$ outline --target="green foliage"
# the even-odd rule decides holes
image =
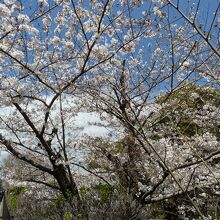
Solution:
[[[159,220],[163,220],[166,219],[166,214],[164,212],[163,214],[159,214],[158,217],[157,215],[155,219]]]
[[[194,122],[193,121],[193,120],[187,117],[183,117],[177,125],[177,127],[178,127],[181,134],[185,135],[190,137],[196,135],[194,134],[200,133],[201,130],[199,126]]]
[[[59,186],[58,182],[54,179],[51,179],[47,181],[47,183],[53,186],[55,186],[59,187]]]
[[[72,213],[68,211],[67,210],[64,214],[65,220],[72,220]]]
[[[96,162],[98,161],[93,160],[89,162],[88,167],[90,169],[95,169],[100,167],[100,165]]]
[[[56,201],[51,202],[51,203],[47,209],[46,208],[45,217],[46,217],[50,219],[53,219],[54,214],[58,208],[63,206],[65,202],[65,197],[64,199],[63,195],[59,195],[55,200]]]
[[[20,187],[14,187],[10,189],[8,196],[8,204],[11,209],[16,209],[18,206],[21,196],[26,190],[26,188],[22,186]]]
[[[106,202],[109,198],[110,200],[111,194],[112,196],[112,191],[111,187],[107,184],[103,184],[99,183],[101,184],[96,185],[95,189],[98,191],[99,196],[103,202]]]
[[[116,143],[115,141],[114,150],[113,148],[113,153],[117,154],[118,153],[122,153],[125,147],[125,143],[121,141],[117,141]]]
[[[91,189],[87,187],[84,187],[84,186],[80,188],[80,193],[82,197],[85,197],[87,194],[88,193],[92,190]]]
[[[219,89],[217,89],[205,86],[199,86],[190,84],[184,87],[164,96],[158,98],[156,102],[159,104],[162,104],[166,102],[174,100],[178,100],[180,104],[186,104],[187,107],[194,108],[202,107],[204,104],[209,103],[217,107],[220,106],[220,99],[218,98],[220,94],[220,93]],[[198,98],[192,99],[192,95],[193,93],[198,95]]]
[[[156,141],[160,140],[162,138],[157,134],[153,134],[155,135],[150,136],[150,139]]]
[[[82,219],[82,214],[78,213],[77,215],[77,219],[80,220]]]
[[[198,125],[194,121],[195,117],[194,116],[196,112],[204,107],[204,105],[209,105],[213,106],[218,107],[220,106],[220,98],[219,100],[220,91],[217,89],[204,86],[197,86],[191,84],[164,96],[160,97],[155,102],[159,104],[164,104],[164,107],[160,110],[161,116],[161,120],[159,120],[159,124],[164,124],[168,125],[172,123],[170,122],[176,121],[176,125],[179,133],[186,136],[191,137],[197,134],[202,134],[204,130]],[[153,140],[158,140],[162,138],[157,135],[154,135],[150,138]],[[216,132],[211,130],[213,128],[208,128],[211,133]],[[191,116],[188,116],[190,112]],[[187,114],[184,113],[187,112]]]
[[[71,200],[71,199],[76,195],[71,192],[72,191],[67,190],[65,192],[66,197]],[[64,197],[62,197],[63,199],[63,204],[64,202]]]

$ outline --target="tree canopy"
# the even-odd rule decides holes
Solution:
[[[220,1],[138,0],[80,0],[40,0],[36,1],[10,0],[1,0],[0,5],[0,130],[0,146],[11,155],[8,159],[2,172],[2,178],[9,194],[9,203],[13,211],[21,216],[27,214],[25,219],[136,219],[157,218],[166,219],[219,218],[219,160],[220,156],[219,143],[219,113],[220,109],[219,94],[219,59],[220,55],[219,30],[219,15]],[[29,203],[30,196],[34,196],[34,204]],[[31,213],[32,208],[40,210],[39,213]],[[81,121],[77,125],[77,117]]]

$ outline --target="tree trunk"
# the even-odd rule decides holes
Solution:
[[[82,201],[77,187],[74,181],[72,182],[69,177],[65,167],[63,164],[59,164],[61,165],[53,165],[54,169],[54,177],[57,181],[60,187],[62,193],[67,202],[69,203],[73,210],[73,217],[75,217],[74,219],[78,218],[80,215],[80,219],[87,219],[87,213]]]

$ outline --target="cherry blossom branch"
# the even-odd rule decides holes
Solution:
[[[216,55],[220,58],[220,51],[210,42],[209,37],[209,36],[211,29],[209,31],[208,35],[205,35],[197,25],[196,25],[194,20],[192,20],[183,13],[178,6],[179,5],[175,5],[172,1],[168,0],[167,1],[175,10],[176,8],[176,10],[187,22],[192,25],[192,26],[196,31],[210,47]],[[214,16],[215,19],[216,15],[217,11],[220,6],[220,2],[218,6],[218,7]]]
[[[72,165],[79,167],[88,172],[97,177],[106,183],[110,186],[112,185],[105,179],[105,178],[101,176],[89,169],[82,165],[77,163],[71,162]]]
[[[11,142],[7,140],[0,134],[0,140],[1,144],[3,144],[8,150],[10,152],[18,158],[30,164],[40,170],[52,175],[54,174],[52,170],[46,167],[41,165],[42,164],[39,164],[35,161],[23,155],[12,146]]]
[[[53,185],[43,181],[38,180],[31,178],[24,178],[23,181],[35,183],[40,184],[42,184],[53,189],[55,189],[59,191],[61,191],[61,189],[57,186]]]
[[[0,47],[0,52],[4,53],[6,55],[11,58],[11,59],[15,61],[19,64],[25,69],[29,72],[33,74],[39,81],[40,82],[45,86],[50,89],[54,92],[56,92],[54,88],[48,84],[43,81],[37,73],[21,61],[16,58],[10,54],[10,53],[6,51],[1,48]]]

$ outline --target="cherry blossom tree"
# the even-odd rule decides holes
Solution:
[[[91,204],[87,204],[80,191],[80,187],[103,183],[116,190],[124,206],[124,219],[140,219],[139,215],[143,207],[169,199],[183,196],[190,202],[186,204],[204,220],[207,213],[202,213],[198,195],[193,198],[192,192],[201,187],[215,188],[219,180],[217,160],[219,155],[218,123],[214,121],[220,108],[217,104],[219,62],[219,3],[213,10],[214,14],[202,21],[204,12],[200,5],[200,1],[191,3],[176,1],[108,1],[98,1],[50,0],[28,1],[4,0],[0,5],[0,58],[1,62],[0,71],[0,100],[2,111],[0,115],[0,143],[7,151],[27,164],[40,174],[36,177],[22,180],[43,184],[61,192],[71,208],[72,218],[88,218]],[[94,112],[100,115],[96,126],[110,131],[104,137],[92,137],[79,135],[80,128],[74,125],[74,119],[81,111]],[[205,98],[203,89],[198,86],[207,84],[206,92],[211,95]],[[56,180],[57,184],[51,184],[50,179]]]

